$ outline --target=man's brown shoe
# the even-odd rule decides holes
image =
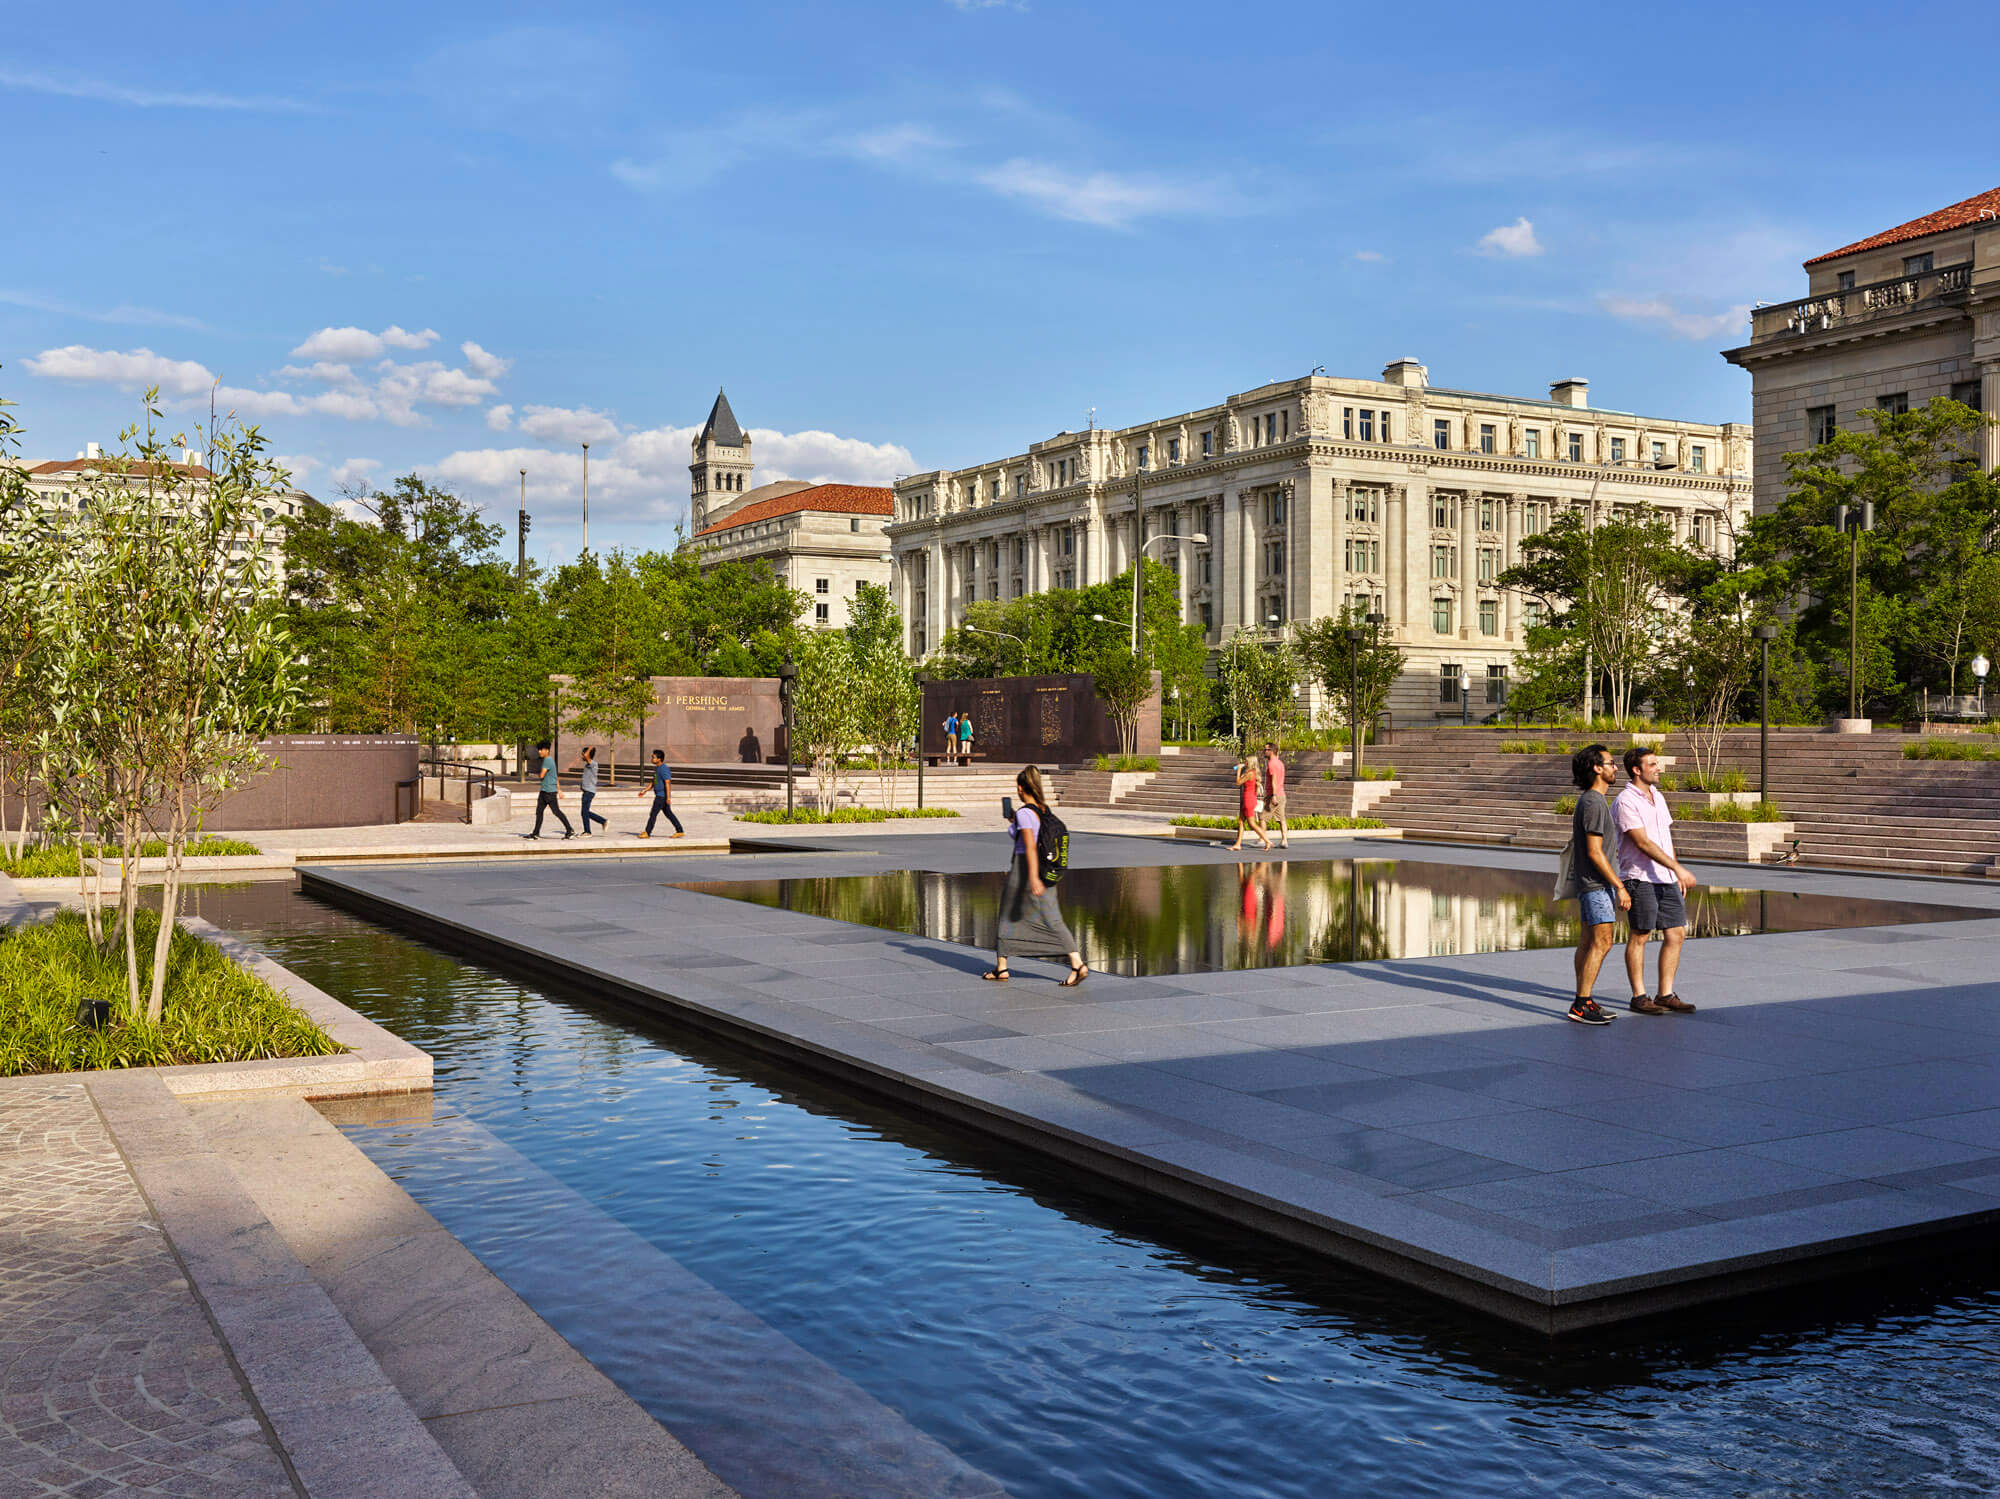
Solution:
[[[1674,1014],[1690,1014],[1695,1012],[1697,1007],[1681,998],[1676,994],[1663,994],[1658,997],[1656,1003],[1663,1012]]]
[[[1665,1005],[1646,995],[1633,996],[1629,1003],[1629,1009],[1634,1013],[1645,1015],[1658,1015],[1671,1013]]]

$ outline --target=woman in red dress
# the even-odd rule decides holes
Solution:
[[[1239,755],[1233,771],[1240,798],[1235,842],[1228,846],[1231,851],[1240,850],[1246,824],[1258,834],[1264,848],[1269,851],[1271,844],[1259,815],[1257,804],[1260,776],[1253,756],[1246,751]]]

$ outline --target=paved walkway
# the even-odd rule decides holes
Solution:
[[[161,1229],[130,1176],[82,1082],[20,1078],[0,1083],[0,1170],[7,1212],[0,1216],[0,1497],[156,1494],[202,1499],[297,1495],[291,1478]]]
[[[1556,1329],[1640,1315],[1931,1233],[2000,1222],[2000,1017],[1980,976],[2000,965],[2000,919],[1701,940],[1690,947],[1683,974],[1704,1007],[1695,1018],[1626,1018],[1605,1032],[1567,1024],[1568,949],[1125,979],[1101,975],[1073,994],[1026,970],[1006,988],[978,980],[986,956],[953,944],[749,906],[669,887],[656,865],[549,861],[533,871],[497,864],[311,871],[307,884],[493,954],[512,951],[722,1030],[839,1069],[927,1108],[1027,1140],[1154,1191],[1203,1206],[1531,1325]],[[878,828],[850,852],[677,860],[675,880],[996,869],[1006,856],[999,836],[902,838]],[[2000,892],[1981,886],[1716,866],[1715,883],[2000,909]],[[1319,844],[1291,858],[1364,857],[1547,870],[1547,858],[1495,850]],[[1084,836],[1074,846],[1080,866],[1227,860],[1211,848]]]

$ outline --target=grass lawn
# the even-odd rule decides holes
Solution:
[[[184,930],[176,930],[171,947],[163,1019],[159,1026],[129,1019],[126,1007],[122,942],[100,957],[89,940],[81,913],[63,911],[49,921],[0,929],[0,1076],[108,1068],[220,1062],[335,1054],[342,1049],[268,984],[245,972],[219,950]],[[109,1000],[113,1019],[100,1031],[75,1024],[80,1000]],[[138,914],[142,986],[148,981],[157,914],[142,909]]]
[[[19,878],[80,877],[78,849],[74,844],[60,847],[32,850],[18,857],[0,854],[0,873]],[[261,853],[255,845],[241,840],[219,837],[208,837],[189,842],[184,853],[190,857],[241,856]],[[142,846],[141,857],[164,858],[167,852],[165,842],[155,841]],[[119,852],[116,847],[91,846],[92,856],[116,858]]]

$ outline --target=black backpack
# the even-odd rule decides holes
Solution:
[[[1050,885],[1057,883],[1067,871],[1069,852],[1069,833],[1067,827],[1053,811],[1045,807],[1039,809],[1039,827],[1036,846],[1038,873],[1044,883]]]

